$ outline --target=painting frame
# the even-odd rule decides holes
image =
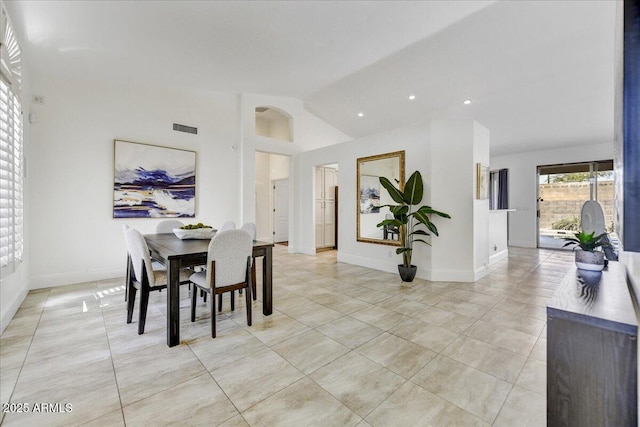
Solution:
[[[360,214],[365,214],[380,213],[380,177],[376,176],[362,174],[360,178],[360,186],[359,190],[360,198]]]
[[[490,172],[489,170],[489,166],[486,166],[481,163],[476,163],[476,199],[480,200],[484,200],[489,198],[489,176]]]
[[[194,218],[196,209],[196,171],[197,155],[195,151],[136,142],[114,139],[113,186],[113,218]]]

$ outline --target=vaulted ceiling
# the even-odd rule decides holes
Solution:
[[[497,154],[607,142],[613,139],[613,86],[616,1],[571,1],[97,1],[9,1],[8,8],[22,41],[27,64],[36,79],[51,75],[135,85],[194,88],[201,90],[259,93],[300,98],[309,110],[352,137],[364,136],[440,116],[475,119],[491,130],[491,152]]]

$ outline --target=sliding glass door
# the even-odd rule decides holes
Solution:
[[[604,212],[606,229],[611,232],[613,228],[613,160],[594,162],[538,166],[538,188],[537,211],[538,235],[538,247],[545,248],[561,249],[565,242],[562,238],[579,230],[581,210],[584,203],[590,200],[598,201],[602,207]]]

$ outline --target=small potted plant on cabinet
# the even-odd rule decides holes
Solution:
[[[427,205],[419,206],[423,196],[423,180],[419,171],[415,171],[405,183],[403,191],[399,190],[390,180],[384,177],[380,177],[380,182],[397,205],[383,205],[389,207],[394,219],[386,219],[378,224],[377,227],[391,226],[399,228],[399,237],[400,247],[396,249],[396,253],[403,255],[403,264],[398,265],[399,273],[403,281],[410,282],[414,279],[418,267],[411,264],[412,258],[413,242],[419,242],[430,245],[423,237],[430,236],[429,232],[438,236],[437,227],[430,221],[430,215],[434,214],[444,218],[450,218],[449,214],[438,211]]]
[[[580,269],[594,271],[601,271],[605,265],[605,253],[599,248],[604,248],[611,247],[608,241],[607,233],[603,233],[595,237],[595,232],[587,233],[581,231],[575,234],[575,237],[567,237],[563,238],[566,242],[562,247],[574,246],[575,258],[575,265]]]

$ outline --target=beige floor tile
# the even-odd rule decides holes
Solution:
[[[501,410],[494,424],[495,427],[511,427],[515,426],[528,427],[544,427],[547,425],[546,412],[546,398],[523,388],[515,386],[512,390]]]
[[[492,307],[496,304],[497,300],[495,296],[488,295],[468,290],[462,289],[456,289],[448,293],[449,296],[458,300],[472,303],[488,307]]]
[[[528,357],[536,342],[537,337],[512,329],[504,327],[500,327],[488,322],[479,319],[475,324],[465,331],[464,335],[480,340],[485,342],[520,354]]]
[[[494,308],[485,314],[481,319],[492,324],[505,327],[536,336],[540,334],[545,325],[545,321],[503,311]]]
[[[377,305],[409,317],[411,317],[416,315],[427,310],[430,305],[423,304],[413,300],[407,299],[403,296],[396,296],[379,303]]]
[[[439,352],[455,340],[458,334],[443,328],[420,321],[416,319],[410,319],[402,322],[391,330],[390,333],[427,348],[435,352]]]
[[[142,426],[209,425],[214,426],[222,423],[238,415],[238,412],[210,375],[206,373],[197,377],[151,396],[123,408],[124,416],[127,426]]]
[[[453,343],[443,350],[442,354],[460,362],[494,376],[512,384],[514,383],[523,366],[526,361],[526,357],[508,350],[465,336],[459,336]]]
[[[491,309],[487,306],[459,300],[452,297],[447,297],[435,305],[438,308],[449,311],[466,316],[475,318],[479,318]]]
[[[350,351],[349,347],[347,347],[315,331],[310,331],[303,334],[295,336],[272,347],[272,349],[294,366],[305,374],[309,374],[314,371],[326,365]]]
[[[380,329],[386,331],[390,329],[400,322],[409,318],[408,317],[398,313],[379,306],[371,306],[350,314],[350,316],[367,323]]]
[[[112,427],[116,427],[125,426],[122,409],[117,410],[109,413],[99,417],[80,426],[84,427],[103,427],[107,426]]]
[[[270,346],[276,344],[296,335],[309,331],[309,327],[294,319],[283,314],[275,313],[271,315],[256,319],[247,330],[262,342]]]
[[[506,298],[496,304],[495,307],[500,310],[512,313],[530,317],[544,321],[546,321],[546,306],[534,305],[514,300],[510,298]]]
[[[511,384],[471,367],[444,356],[439,355],[413,377],[411,381],[431,392],[449,401],[480,418],[487,423],[492,423],[506,399],[511,388]]]
[[[19,366],[15,368],[3,369],[0,370],[0,403],[5,403],[9,402],[15,386],[16,385],[21,368]]]
[[[382,333],[383,331],[362,321],[349,317],[344,317],[328,323],[317,328],[317,331],[322,333],[332,339],[352,349],[353,349],[369,341]]]
[[[436,353],[404,339],[388,333],[384,333],[356,349],[357,352],[386,368],[407,379],[413,376],[416,372],[422,368],[432,359],[436,356]]]
[[[309,377],[332,395],[336,397],[345,405],[361,417],[365,417],[378,405],[403,384],[406,380],[366,358],[354,352],[351,352],[328,365],[313,372]]]
[[[530,357],[539,361],[546,363],[547,357],[547,338],[540,337],[537,341],[530,355]]]
[[[62,403],[68,403],[72,405],[72,411],[68,412],[49,413],[7,414],[2,424],[7,426],[14,425],[37,426],[35,425],[62,426],[75,425],[90,421],[102,415],[118,410],[121,406],[113,368],[111,360],[85,364],[82,368],[76,365],[70,366],[66,369],[59,368],[54,371],[48,371],[46,366],[34,365],[24,368],[21,373],[12,396],[12,402],[25,402],[34,403],[39,402]]]
[[[547,374],[546,363],[530,358],[525,364],[516,382],[516,385],[544,396],[547,390],[546,383]]]
[[[244,412],[243,416],[251,426],[258,427],[262,426],[267,427],[276,426],[280,427],[317,426],[321,427],[328,426],[354,426],[360,422],[361,418],[321,387],[306,377],[278,392]]]
[[[238,415],[228,420],[220,425],[220,427],[249,427],[249,425],[246,421],[242,415]]]
[[[220,334],[214,339],[207,334],[188,343],[189,347],[207,370],[211,371],[222,367],[232,363],[241,358],[252,355],[265,349],[267,346],[243,328]]]
[[[436,325],[454,332],[460,333],[468,329],[471,325],[475,323],[477,319],[448,311],[434,307],[429,307],[429,308],[415,315],[415,318],[430,324]]]
[[[215,370],[210,373],[218,384],[240,412],[245,410],[303,377],[303,374],[276,353],[268,349],[266,349],[246,357],[239,359],[233,364]]]
[[[490,426],[470,413],[408,381],[396,391],[367,417],[366,422],[375,427],[397,426],[398,427],[405,426],[409,427],[420,426]]]
[[[186,346],[178,346],[159,352],[147,351],[143,354],[136,353],[114,359],[114,364],[121,401],[125,406],[187,381],[206,372],[204,367],[191,350]]]
[[[344,314],[320,304],[307,300],[304,304],[298,305],[294,307],[285,308],[281,311],[287,315],[303,324],[313,328],[317,327],[344,316]]]

